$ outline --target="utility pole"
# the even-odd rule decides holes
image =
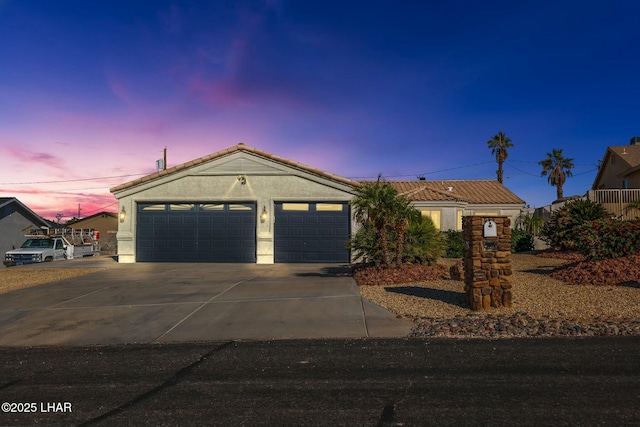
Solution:
[[[164,149],[163,164],[163,170],[166,170],[167,164],[167,148],[165,145]]]

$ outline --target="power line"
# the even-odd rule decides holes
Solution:
[[[88,212],[90,214],[94,213],[95,212],[100,212],[104,210],[105,209],[117,204],[118,203],[117,201],[115,202],[110,204],[93,210]],[[86,215],[85,213],[85,216],[89,216],[91,215]]]
[[[73,182],[90,181],[94,181],[108,179],[124,178],[134,176],[148,175],[148,173],[140,173],[138,174],[132,174],[116,176],[104,177],[90,178],[76,179],[64,180],[44,181],[22,182],[4,183],[0,183],[0,185],[22,185],[45,184],[64,183]]]
[[[504,163],[504,164],[518,171],[527,175],[538,177],[542,176],[538,174],[533,174],[522,170],[518,168],[507,162]],[[574,174],[571,175],[574,176],[578,176],[586,174],[591,173],[598,170],[598,168],[594,168],[596,169],[591,169],[585,172],[578,173]],[[593,165],[588,165],[591,166]]]
[[[485,161],[487,162],[482,162],[468,165],[455,167],[436,171],[421,173],[416,174],[394,175],[382,175],[390,178],[405,177],[410,177],[421,176],[438,173],[461,169],[482,165],[490,163],[495,163],[495,161]],[[357,180],[360,179],[376,179],[377,177],[349,177],[349,179]]]

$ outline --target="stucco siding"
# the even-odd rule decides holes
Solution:
[[[118,253],[120,262],[136,262],[135,245],[137,214],[137,204],[143,202],[231,202],[253,202],[257,204],[258,218],[256,225],[257,263],[274,263],[274,201],[348,201],[353,197],[352,190],[349,186],[308,176],[297,171],[291,171],[300,175],[244,175],[245,183],[238,179],[238,174],[226,175],[199,175],[196,170],[194,174],[181,176],[177,179],[154,181],[154,185],[146,184],[139,191],[128,190],[129,195],[119,198],[120,210],[124,207],[127,214],[124,222],[120,224],[118,235]],[[263,224],[259,219],[259,214],[266,208],[268,219]]]

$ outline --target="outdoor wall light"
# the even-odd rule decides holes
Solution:
[[[247,179],[245,175],[238,175],[237,178],[238,182],[239,180],[241,185],[245,185]]]
[[[263,210],[260,216],[260,222],[262,223],[266,222],[267,218],[268,218],[268,214],[265,206],[263,206]]]
[[[121,212],[119,214],[119,219],[122,224],[125,220],[126,216],[126,212],[124,207],[123,205]]]

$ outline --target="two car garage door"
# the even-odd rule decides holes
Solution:
[[[137,262],[256,262],[256,240],[257,208],[255,203],[139,203],[138,207],[136,241]],[[275,262],[349,262],[349,252],[346,246],[350,231],[349,211],[347,203],[305,203],[276,203],[274,236]]]

